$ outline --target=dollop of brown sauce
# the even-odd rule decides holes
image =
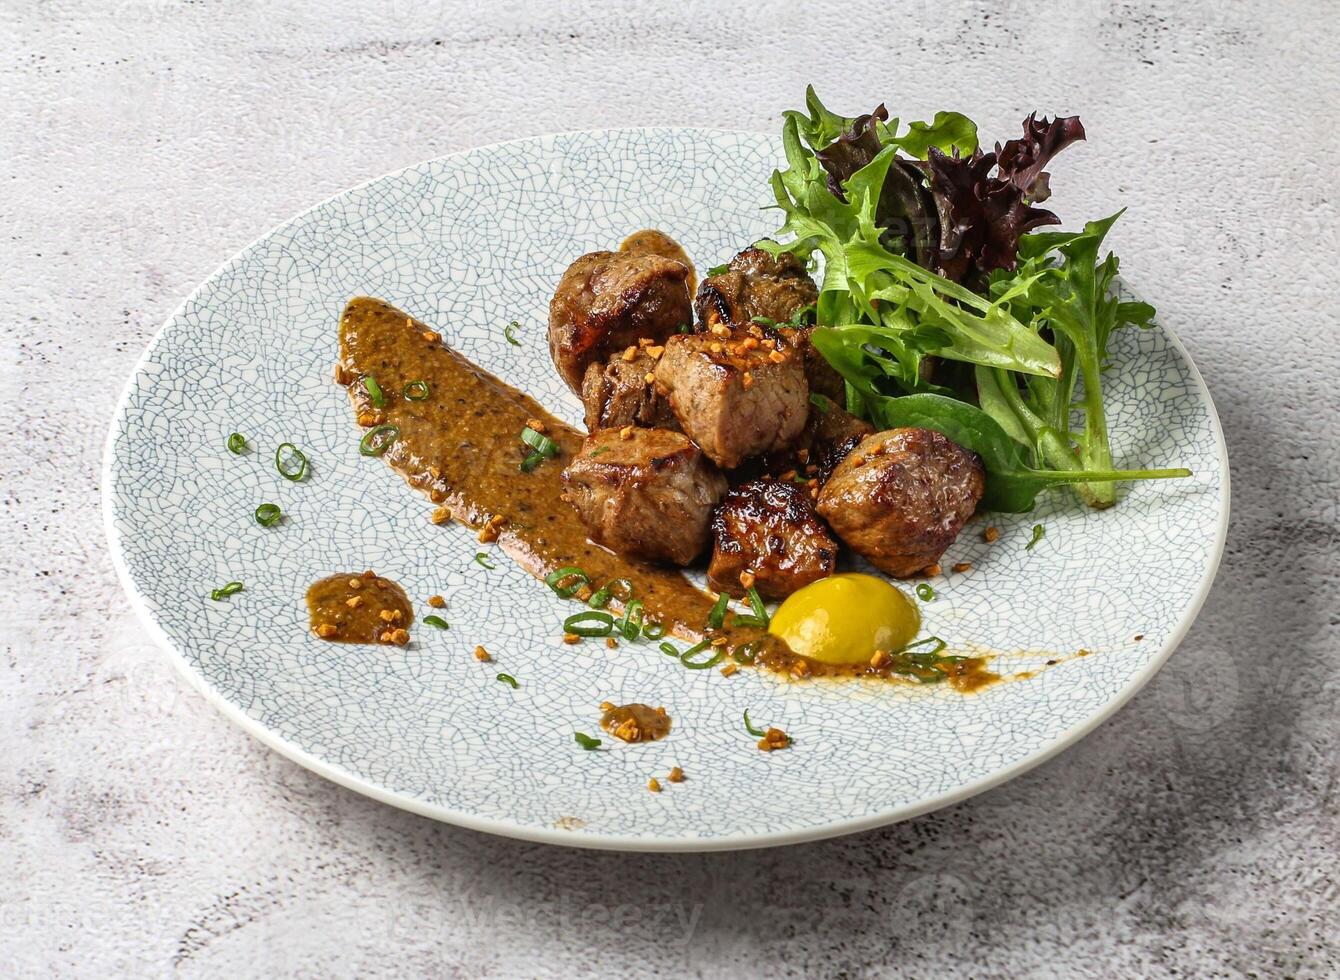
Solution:
[[[403,645],[409,640],[408,629],[413,618],[412,607],[403,589],[396,583],[369,570],[364,572],[338,573],[319,580],[308,588],[306,598],[312,632],[320,638],[336,642],[371,644],[375,643]]]
[[[660,624],[669,634],[691,641],[703,640],[714,600],[687,581],[679,571],[620,556],[591,543],[573,508],[562,500],[561,472],[581,445],[584,435],[550,414],[538,402],[490,374],[445,345],[434,329],[381,300],[364,297],[352,299],[340,317],[340,361],[335,376],[348,389],[360,426],[392,425],[397,433],[382,458],[438,507],[432,518],[436,523],[451,519],[476,529],[487,526],[504,552],[538,579],[568,565],[583,569],[595,586],[621,579],[632,581],[646,622]],[[826,665],[795,654],[785,642],[757,627],[730,627],[710,634],[727,636],[721,662],[757,666],[792,678],[865,676],[924,684],[891,666]],[[986,668],[987,659],[972,657],[945,667],[942,679],[959,691],[975,691],[998,678]],[[529,449],[518,436],[532,422],[558,445],[558,455],[525,474],[519,468]],[[427,398],[407,400],[402,392],[411,381],[427,384]],[[659,233],[647,230],[629,237],[649,251]],[[375,406],[362,380],[374,377],[384,404]],[[612,613],[623,609],[617,598],[607,606]]]
[[[658,740],[667,736],[671,728],[671,718],[664,707],[653,707],[640,703],[617,705],[607,702],[601,704],[602,712],[600,725],[609,734],[626,742],[632,743]]]
[[[689,273],[686,283],[690,298],[696,297],[697,283],[696,267],[680,244],[662,231],[655,229],[642,229],[627,236],[620,244],[619,251],[629,253],[653,254],[679,262],[687,267]]]

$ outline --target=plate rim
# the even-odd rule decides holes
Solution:
[[[741,834],[722,838],[644,837],[522,825],[424,801],[389,789],[323,759],[273,731],[226,698],[198,672],[157,621],[133,577],[124,556],[113,508],[113,450],[135,385],[169,327],[223,270],[268,238],[334,200],[395,175],[463,155],[518,143],[549,142],[561,136],[602,137],[666,132],[756,137],[773,135],[762,131],[683,126],[648,126],[556,131],[474,146],[397,168],[336,192],[271,227],[231,255],[199,282],[158,327],[135,363],[115,404],[102,453],[100,505],[113,568],[138,618],[178,672],[220,714],[267,747],[329,781],[384,804],[465,829],[531,842],[595,850],[669,853],[715,852],[785,846],[864,832],[907,820],[956,804],[1009,781],[1070,748],[1116,714],[1159,672],[1190,630],[1213,587],[1224,553],[1231,509],[1231,476],[1229,458],[1221,421],[1207,384],[1175,330],[1159,321],[1157,325],[1186,364],[1195,387],[1208,411],[1219,464],[1219,517],[1212,554],[1194,594],[1157,654],[1097,711],[1009,765],[931,797],[862,816],[804,828]]]

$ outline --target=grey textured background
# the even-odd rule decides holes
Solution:
[[[1335,162],[1340,146],[1340,79],[1333,4],[964,2],[803,4],[462,4],[398,0],[374,12],[333,0],[304,13],[267,4],[5,2],[0,12],[4,389],[14,401],[4,453],[0,615],[0,975],[336,974],[607,975],[1333,975],[1340,969],[1337,793],[1338,745],[1340,420]],[[1131,206],[1115,237],[1126,276],[1186,342],[1217,398],[1234,466],[1234,516],[1223,570],[1197,625],[1163,673],[1099,733],[1023,778],[959,806],[879,832],[792,849],[710,856],[626,856],[523,845],[434,824],[346,793],[266,751],[218,717],[173,674],[130,612],[107,559],[98,510],[99,458],[109,415],[139,351],[183,296],[230,254],[294,212],[365,178],[462,147],[551,130],[673,123],[770,130],[812,79],[832,106],[856,112],[882,99],[906,119],[948,106],[972,113],[990,137],[1011,135],[1028,109],[1082,113],[1091,138],[1055,167],[1055,207],[1071,221]]]

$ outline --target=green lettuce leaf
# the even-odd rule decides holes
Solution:
[[[859,325],[879,327],[889,342],[919,351],[919,356],[899,360],[908,367],[901,377],[910,390],[917,389],[919,357],[928,355],[1033,374],[1058,376],[1061,368],[1058,353],[1030,327],[1013,316],[1009,300],[991,300],[935,274],[885,247],[876,214],[888,172],[895,160],[895,147],[887,147],[842,183],[843,199],[831,193],[824,167],[802,141],[798,119],[793,114],[784,124],[782,139],[789,167],[772,175],[775,200],[787,217],[777,237],[794,239],[784,244],[764,240],[759,246],[775,253],[788,251],[807,261],[816,250],[824,256],[824,274],[817,306],[817,323],[835,326]],[[915,335],[909,342],[899,341],[904,334]]]
[[[1031,446],[1037,458],[1049,466],[1083,472],[1108,472],[1114,469],[1102,392],[1102,371],[1113,331],[1127,324],[1149,327],[1155,310],[1146,303],[1120,302],[1113,293],[1120,262],[1112,252],[1098,259],[1104,239],[1122,211],[1107,218],[1087,223],[1082,232],[1034,232],[1020,238],[1020,264],[1017,273],[995,272],[990,283],[991,296],[1031,319],[1034,330],[1051,332],[1063,366],[1059,380],[1017,378],[996,368],[976,370],[979,402],[1001,425]],[[1116,503],[1114,489],[1108,482],[1077,485],[1082,500],[1100,509]],[[1083,415],[1083,430],[1073,433],[1071,419],[1075,410]],[[1167,471],[1189,476],[1185,470]]]

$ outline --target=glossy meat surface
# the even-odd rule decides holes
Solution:
[[[817,513],[808,488],[792,482],[756,480],[732,489],[712,516],[714,548],[708,575],[709,585],[716,591],[741,596],[746,592],[740,576],[749,575],[763,598],[775,601],[818,579],[834,573],[839,545]]]
[[[716,464],[727,470],[736,467],[746,458],[789,446],[802,431],[809,413],[808,389],[801,357],[794,349],[749,335],[730,334],[718,326],[720,333],[682,334],[670,338],[654,374],[659,389],[665,392],[680,426]]]
[[[896,577],[912,577],[937,562],[971,516],[984,490],[984,471],[980,458],[937,432],[918,428],[897,428],[866,437],[837,466],[820,493],[818,509],[842,541],[886,573]]]
[[[688,286],[690,269],[681,262],[653,253],[600,251],[583,255],[570,265],[560,281],[550,305],[548,339],[551,355],[561,375],[572,390],[579,391],[587,366],[645,338],[661,343],[693,318]]]
[[[641,428],[629,430],[601,430],[589,436],[563,473],[566,500],[574,507],[593,541],[620,554],[680,565],[690,564],[708,546],[710,513],[728,489],[725,478],[684,434],[662,429]]]

